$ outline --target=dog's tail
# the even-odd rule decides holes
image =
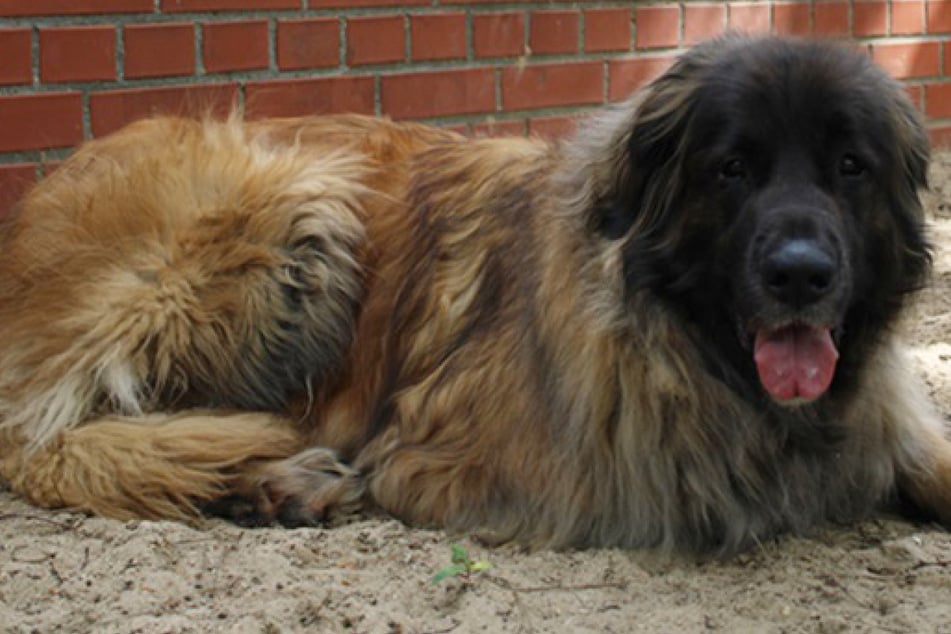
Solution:
[[[59,434],[52,443],[40,450],[27,450],[12,431],[4,432],[0,457],[0,476],[9,482],[13,490],[36,504],[47,507],[68,507],[120,519],[143,518],[194,519],[203,503],[233,494],[246,495],[247,477],[258,461],[281,459],[297,453],[302,447],[301,440],[289,421],[269,414],[243,413],[188,412],[172,416],[156,415],[139,418],[105,418],[94,420]]]

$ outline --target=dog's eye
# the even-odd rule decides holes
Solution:
[[[739,158],[733,158],[726,161],[721,167],[718,175],[721,180],[740,180],[746,178],[747,172],[747,168],[745,162]]]
[[[840,159],[838,167],[839,173],[843,176],[852,178],[862,176],[865,172],[865,167],[861,161],[853,155],[847,154]]]

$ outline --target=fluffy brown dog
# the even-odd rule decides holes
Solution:
[[[369,502],[409,522],[550,546],[623,545],[732,551],[786,530],[861,517],[900,496],[951,524],[951,447],[897,352],[891,329],[909,292],[922,285],[929,263],[917,190],[925,181],[927,149],[923,130],[902,90],[860,54],[818,43],[732,37],[699,46],[638,96],[595,119],[564,144],[519,139],[469,140],[439,129],[358,117],[311,118],[250,123],[156,118],[87,144],[26,198],[3,229],[0,247],[0,469],[14,490],[41,505],[74,507],[114,517],[186,518],[208,508],[246,522],[311,523],[342,507]]]

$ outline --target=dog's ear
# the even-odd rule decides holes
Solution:
[[[890,111],[892,127],[894,131],[895,168],[893,172],[894,183],[889,189],[892,197],[891,204],[902,244],[901,253],[895,253],[895,261],[901,263],[893,273],[899,278],[899,285],[903,291],[914,291],[924,285],[931,266],[931,247],[926,238],[923,226],[924,218],[919,192],[928,186],[929,143],[921,116],[902,89],[896,84]]]
[[[903,93],[893,109],[893,125],[896,131],[896,143],[898,155],[900,173],[904,181],[901,185],[909,195],[917,197],[919,191],[928,187],[928,164],[930,157],[930,150],[927,134],[919,113]]]
[[[640,231],[650,231],[673,202],[679,187],[680,167],[688,125],[694,109],[700,78],[713,59],[715,49],[725,43],[699,45],[682,56],[663,74],[628,100],[609,109],[605,114],[588,122],[566,149],[568,164],[580,178],[573,191],[582,198],[579,202],[587,211],[589,228],[607,239],[619,239],[630,234],[636,224]]]
[[[899,87],[892,109],[892,120],[895,131],[900,173],[904,180],[902,184],[906,189],[917,195],[918,190],[928,187],[927,172],[930,152],[929,143],[920,114],[907,97]]]
[[[635,224],[639,227],[639,233],[654,231],[674,202],[680,188],[681,164],[688,123],[692,113],[696,84],[683,60],[649,86],[636,113],[624,148],[626,169],[618,172],[610,198],[603,201],[601,227],[602,234],[611,237],[619,237],[628,233]]]

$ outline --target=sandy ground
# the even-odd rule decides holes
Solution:
[[[440,532],[414,530],[388,518],[368,519],[335,529],[242,529],[217,521],[199,530],[174,523],[120,522],[33,509],[7,493],[0,492],[0,632],[394,632],[700,632],[951,632],[951,534],[934,525],[920,525],[885,517],[853,527],[824,529],[809,538],[783,538],[726,562],[706,562],[613,550],[526,553],[511,547],[487,550],[464,541],[475,558],[488,560],[493,567],[465,582],[459,578],[432,584],[432,575],[449,562],[452,537]],[[938,251],[934,288],[924,293],[907,324],[914,357],[946,418],[951,416],[951,153],[936,158],[928,204]]]

